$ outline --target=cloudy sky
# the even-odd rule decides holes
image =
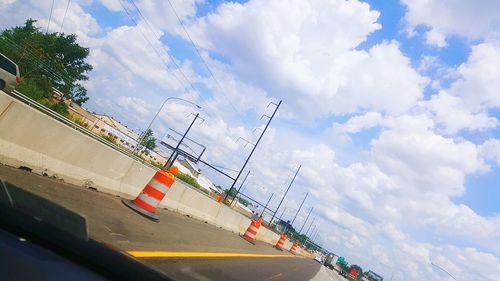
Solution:
[[[86,83],[90,98],[85,106],[94,112],[110,114],[137,131],[144,130],[166,97],[183,97],[199,104],[205,122],[196,124],[190,137],[208,146],[205,161],[237,170],[252,147],[238,137],[255,142],[266,120],[262,115],[272,113],[272,102],[284,101],[249,166],[252,172],[244,192],[263,202],[273,193],[282,194],[296,167],[301,163],[302,169],[286,201],[285,219],[291,219],[306,191],[310,195],[295,223],[296,229],[301,227],[309,208],[313,206],[320,237],[326,248],[367,269],[371,269],[393,280],[452,280],[430,263],[440,265],[460,280],[500,280],[500,26],[500,1],[406,0],[363,1],[327,0],[255,0],[234,2],[194,0],[72,0],[29,0],[1,0],[1,29],[21,24],[29,17],[36,19],[43,30],[78,34],[79,43],[91,49],[89,62],[95,67]],[[168,101],[153,128],[159,139],[171,128],[184,130],[197,110],[188,104]],[[215,182],[227,187],[230,182],[202,167]],[[278,203],[277,199],[270,202],[274,208]],[[48,19],[54,1],[50,25]]]

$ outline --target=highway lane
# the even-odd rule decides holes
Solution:
[[[207,280],[227,280],[244,281],[267,280],[265,281],[278,280],[302,281],[312,279],[317,273],[320,267],[320,264],[309,259],[288,258],[234,258],[170,259],[152,259],[141,259],[141,261],[167,274],[175,279],[182,280],[204,281]]]
[[[344,277],[339,275],[337,271],[328,269],[329,268],[324,267],[325,270],[330,277],[331,281],[346,281],[348,280]]]
[[[291,255],[291,253],[279,251],[264,242],[257,242],[253,245],[244,240],[236,234],[177,213],[166,210],[159,210],[160,223],[156,223],[148,220],[131,211],[120,202],[121,198],[89,189],[72,185],[59,181],[17,169],[0,165],[0,178],[57,203],[86,216],[90,235],[92,239],[102,242],[122,251],[131,251],[208,252],[223,252],[252,254]],[[307,280],[319,271],[319,264],[310,259],[291,257],[258,258],[226,257],[222,258],[204,257],[196,258],[170,259],[160,258],[139,258],[139,260],[163,272],[180,280],[245,280],[250,272],[258,277],[251,280],[264,280],[268,278],[275,278],[269,280]],[[198,279],[206,275],[205,279]],[[292,276],[289,272],[295,272]]]

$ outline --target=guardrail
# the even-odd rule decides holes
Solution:
[[[58,121],[86,135],[131,158],[153,169],[158,170],[158,168],[140,157],[125,149],[116,144],[113,143],[97,134],[82,126],[78,124],[64,116],[41,104],[16,90],[14,90],[10,95],[25,104],[40,111]]]

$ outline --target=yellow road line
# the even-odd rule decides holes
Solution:
[[[130,255],[137,258],[195,258],[199,257],[204,258],[230,257],[235,257],[258,258],[303,258],[300,256],[289,255],[277,254],[260,254],[244,253],[204,252],[180,252],[158,251],[125,251]]]

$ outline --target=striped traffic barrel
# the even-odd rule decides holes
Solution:
[[[127,206],[137,212],[151,219],[155,220],[159,219],[155,212],[166,193],[175,181],[175,176],[178,172],[178,167],[172,167],[169,171],[161,170],[157,171],[151,179],[145,186],[140,194],[132,201],[128,200],[121,201]]]
[[[298,242],[294,242],[290,250],[291,253],[293,254],[297,254],[297,252]]]
[[[252,242],[254,241],[261,224],[262,220],[260,219],[258,220],[252,220],[251,224],[250,224],[245,233],[243,236],[243,238],[250,242]]]
[[[282,234],[276,245],[275,244],[276,248],[283,250],[282,249],[284,248],[284,244],[287,238],[287,235],[286,234]]]

